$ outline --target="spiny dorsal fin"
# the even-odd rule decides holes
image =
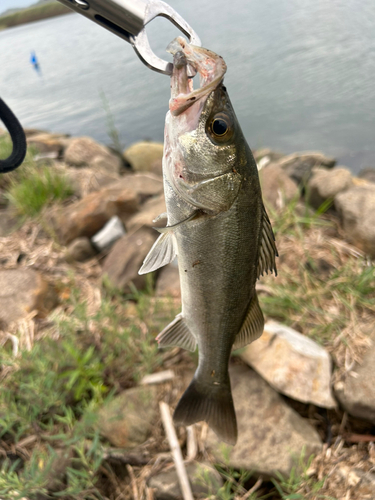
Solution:
[[[264,324],[264,318],[261,310],[259,305],[258,298],[255,292],[252,299],[244,322],[240,330],[235,339],[233,346],[233,350],[235,350],[244,347],[252,342],[261,336],[263,332]]]
[[[156,337],[157,342],[158,340],[159,347],[166,347],[175,346],[183,348],[190,351],[194,352],[196,348],[196,340],[194,336],[189,329],[184,320],[181,314],[178,314],[174,320]]]
[[[275,274],[277,277],[277,271],[275,259],[278,255],[271,223],[265,210],[263,206],[262,228],[261,241],[259,252],[259,259],[257,271],[257,276],[258,278],[265,273],[268,274],[268,271],[276,273]]]
[[[140,275],[148,273],[156,270],[168,264],[173,261],[177,254],[174,247],[173,238],[173,232],[168,232],[160,235],[152,247],[145,259],[142,266],[138,272]]]

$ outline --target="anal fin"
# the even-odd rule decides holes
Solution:
[[[189,329],[184,320],[181,314],[178,314],[174,320],[156,337],[157,342],[158,340],[159,347],[166,347],[175,346],[183,348],[192,352],[195,351],[197,342],[194,336]]]
[[[173,238],[173,232],[167,232],[162,234],[161,234],[152,247],[145,259],[142,266],[138,272],[140,275],[148,273],[156,270],[168,264],[173,261],[177,254],[174,247]]]
[[[233,346],[233,350],[235,350],[244,347],[252,342],[261,336],[263,332],[264,326],[264,319],[262,311],[261,311],[256,293],[254,292],[245,320],[240,330],[235,339]]]

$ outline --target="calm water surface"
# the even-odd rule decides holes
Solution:
[[[354,171],[366,166],[375,166],[375,3],[371,0],[249,0],[228,1],[170,0],[170,4],[190,22],[201,37],[203,45],[222,55],[229,66],[225,81],[244,133],[252,147],[270,147],[286,153],[301,150],[319,150],[336,157]],[[101,93],[104,93],[111,109],[123,146],[144,138],[162,141],[165,114],[168,108],[169,78],[149,70],[139,61],[130,45],[79,15],[73,14],[25,25],[0,32],[0,94],[14,109],[24,126],[93,137],[104,143],[110,143]],[[153,48],[160,56],[169,58],[164,49],[178,33],[167,20],[157,19],[150,24],[148,30]],[[29,62],[30,50],[35,50],[41,65],[41,76],[34,71]]]

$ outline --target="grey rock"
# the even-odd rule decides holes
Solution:
[[[91,160],[89,165],[94,171],[99,170],[105,171],[111,173],[117,174],[120,172],[122,165],[122,159],[118,156],[108,151],[107,153],[100,154],[96,156]]]
[[[85,237],[80,237],[72,241],[66,250],[65,257],[68,262],[73,262],[75,261],[82,262],[91,258],[97,253],[91,244],[89,238]]]
[[[363,169],[359,172],[358,177],[359,178],[367,180],[370,182],[375,183],[375,168],[366,168],[364,169]]]
[[[306,194],[308,203],[312,206],[317,209],[327,200],[331,200],[333,201],[336,195],[349,189],[353,184],[351,173],[348,169],[340,167],[329,170],[319,168],[313,171],[313,174],[308,183]]]
[[[150,172],[156,175],[161,176],[163,175],[162,166],[162,159],[158,159],[154,161],[153,161],[150,167]]]
[[[278,161],[278,165],[285,170],[286,173],[299,185],[303,185],[308,181],[311,176],[313,169],[317,167],[329,168],[333,168],[336,162],[335,159],[324,156],[321,152],[305,152],[303,153],[295,153],[287,156]]]
[[[98,168],[94,170],[94,169],[87,167],[83,167],[78,169],[74,167],[64,167],[62,169],[69,179],[76,195],[82,198],[93,192],[99,191],[103,188],[120,180],[120,176],[112,172],[106,172]]]
[[[108,156],[110,153],[107,147],[99,144],[89,137],[80,137],[76,138],[70,139],[67,147],[64,154],[64,158],[65,162],[76,167],[87,166],[97,157],[104,156]]]
[[[350,415],[370,421],[375,423],[375,374],[374,370],[375,362],[375,334],[372,338],[372,344],[365,355],[361,364],[356,364],[348,374],[345,380],[341,380],[335,383],[334,388],[336,396],[341,405]]]
[[[280,166],[276,164],[271,164],[273,165],[266,166],[259,171],[259,175],[262,191],[262,195],[265,202],[266,206],[270,205],[275,209],[281,209],[289,202],[299,196],[299,189],[295,182],[290,178]]]
[[[82,236],[91,237],[97,233],[113,216],[118,215],[123,221],[128,219],[132,215],[137,212],[140,205],[140,196],[135,190],[125,187],[119,182],[111,185],[97,192],[93,192],[82,199],[58,210],[52,214],[52,223],[59,238],[62,244],[66,245],[75,239]]]
[[[254,158],[258,165],[262,162],[264,167],[270,163],[276,162],[278,161],[285,156],[284,154],[274,151],[268,148],[261,148],[256,150],[252,150],[252,151]]]
[[[26,138],[28,138],[34,135],[44,134],[48,134],[49,133],[45,130],[32,128],[24,128],[24,130]],[[67,136],[68,138],[68,135]]]
[[[3,270],[0,271],[0,323],[7,325],[12,322],[19,320],[25,317],[32,311],[36,310],[38,314],[44,316],[57,304],[57,295],[55,290],[44,278],[40,273],[32,269],[22,268],[21,269]]]
[[[345,234],[348,240],[367,254],[372,258],[375,258],[375,185],[369,183],[368,185],[360,186],[356,186],[344,192],[338,194],[335,198],[334,205],[340,216]]]
[[[288,477],[304,448],[306,457],[321,452],[322,444],[318,434],[312,426],[287,405],[278,393],[273,389],[254,371],[244,366],[232,366],[230,370],[232,390],[238,425],[238,443],[233,447],[223,444],[210,429],[208,436],[207,445],[217,461],[222,462],[233,468],[250,470],[268,477],[274,476],[276,470]]]
[[[126,227],[128,231],[133,231],[143,226],[151,228],[157,226],[158,224],[153,222],[157,216],[161,214],[166,212],[166,207],[165,203],[164,194],[159,196],[153,197],[146,201],[142,206],[139,212],[130,217],[127,222]],[[161,225],[166,225],[166,220],[161,221]]]
[[[56,157],[61,157],[65,148],[67,145],[69,140],[67,135],[62,134],[45,133],[41,132],[37,134],[33,134],[27,138],[27,144],[33,146],[41,153],[55,153]]]
[[[97,424],[100,434],[104,437],[114,446],[118,448],[131,449],[145,442],[150,434],[157,417],[157,388],[154,386],[140,386],[125,391],[101,408],[99,412]]]
[[[138,211],[141,205],[151,197],[161,194],[163,187],[162,179],[152,174],[130,174],[96,192],[92,192],[81,200],[55,211],[51,216],[51,222],[61,243],[66,245],[78,237],[84,236],[91,237],[95,234],[115,215],[119,216],[125,226],[130,217]]]
[[[186,464],[186,469],[194,499],[205,499],[211,495],[215,495],[222,486],[223,482],[219,473],[212,467],[204,463],[193,462]],[[148,483],[149,488],[153,488],[156,500],[182,500],[182,494],[179,483],[177,474],[174,465],[171,468],[156,475],[151,477]]]
[[[179,273],[177,265],[169,264],[161,269],[157,279],[156,286],[156,296],[160,296],[177,298],[181,298],[180,280]]]
[[[126,234],[126,232],[121,220],[118,216],[113,216],[105,225],[102,229],[91,238],[93,245],[100,251],[110,248],[116,241]]]
[[[145,258],[152,246],[158,236],[158,232],[143,228],[130,235],[125,235],[115,243],[104,262],[103,270],[103,274],[107,276],[112,285],[125,293],[131,293],[131,283],[139,290],[144,289],[146,282],[146,276],[137,274]]]
[[[134,171],[139,172],[151,172],[155,170],[154,163],[161,160],[163,156],[163,144],[154,142],[141,141],[136,143],[132,145],[124,151],[123,156],[125,160],[131,167]]]
[[[331,391],[331,378],[332,366],[331,359],[327,351],[310,339],[290,328],[275,322],[268,321],[265,325],[264,331],[261,337],[245,348],[240,355],[243,360],[253,368],[275,389],[293,399],[306,403],[311,403],[321,407],[332,408],[337,407]]]
[[[120,187],[130,189],[137,193],[140,197],[142,204],[150,198],[158,195],[163,193],[163,182],[162,178],[151,173],[140,173],[138,174],[129,174],[124,176],[117,184]]]

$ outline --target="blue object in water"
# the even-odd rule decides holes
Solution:
[[[39,63],[36,56],[35,51],[33,51],[31,52],[30,61],[36,71],[39,72],[40,68]]]

